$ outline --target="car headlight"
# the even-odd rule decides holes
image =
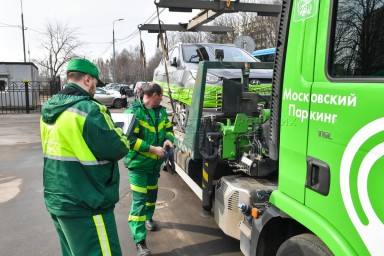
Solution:
[[[206,83],[212,84],[216,84],[217,83],[221,80],[220,77],[218,77],[207,72],[206,77]],[[197,77],[197,73],[198,71],[194,69],[190,69],[191,76],[192,76],[195,81]]]

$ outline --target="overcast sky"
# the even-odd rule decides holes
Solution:
[[[85,43],[84,48],[80,54],[92,60],[99,58],[108,58],[112,56],[112,41],[113,21],[121,18],[125,20],[116,22],[114,27],[116,43],[115,43],[116,51],[138,46],[140,42],[137,28],[139,24],[149,23],[147,21],[157,11],[153,0],[59,0],[22,0],[22,7],[24,19],[25,34],[26,56],[27,61],[41,57],[42,52],[41,41],[44,36],[41,34],[49,21],[57,20],[64,23],[68,23],[70,27],[78,28],[80,35],[80,40]],[[0,62],[24,62],[21,22],[21,0],[0,0],[1,11],[0,20]],[[197,14],[198,10],[191,13],[170,13],[166,10],[161,13],[160,18],[166,24],[176,24],[180,22],[186,23]],[[157,34],[151,34],[142,30],[142,36],[145,46],[147,58],[153,57],[156,47]],[[158,23],[156,19],[151,23]]]

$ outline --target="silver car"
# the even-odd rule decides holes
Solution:
[[[94,98],[95,99],[101,103],[107,106],[110,106],[114,108],[121,108],[122,106],[122,101],[121,96],[119,92],[111,91],[101,88],[97,88],[95,93]]]
[[[230,44],[190,43],[180,43],[177,44],[169,50],[170,61],[166,62],[162,60],[154,72],[154,81],[166,82],[165,65],[167,65],[170,84],[188,88],[194,87],[195,81],[197,75],[198,65],[200,61],[218,61],[215,57],[215,49],[222,49],[224,53],[224,57],[223,62],[261,62],[244,50]],[[215,85],[222,85],[223,78],[235,80],[240,80],[242,76],[241,70],[231,69],[209,69],[207,74],[206,81],[206,86]],[[250,80],[250,84],[271,84],[273,69],[251,69],[249,78]]]

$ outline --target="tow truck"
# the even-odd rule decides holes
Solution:
[[[383,1],[331,0],[283,0],[274,63],[200,62],[185,132],[176,131],[176,138],[174,154],[177,172],[200,198],[202,202],[202,216],[214,215],[215,220],[224,233],[240,240],[240,249],[245,256],[276,255],[384,255],[384,206],[381,189],[384,178],[383,140],[384,134],[383,94],[384,90],[384,5]],[[224,80],[222,106],[220,113],[203,112],[204,93],[207,69],[242,69],[242,82]],[[249,68],[266,68],[265,64],[273,66],[272,94],[268,97],[248,90]]]

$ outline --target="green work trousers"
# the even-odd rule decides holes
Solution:
[[[112,211],[107,213],[86,217],[72,217],[51,215],[54,225],[59,235],[61,248],[63,256],[121,256],[122,254],[118,236],[114,214]]]
[[[159,171],[155,171],[152,173],[144,172],[146,171],[132,170],[130,169],[128,172],[130,180],[130,184],[132,193],[132,203],[129,216],[128,221],[133,238],[136,243],[141,241],[146,238],[146,234],[145,221],[148,219],[152,219],[154,212],[157,198],[158,186]]]

